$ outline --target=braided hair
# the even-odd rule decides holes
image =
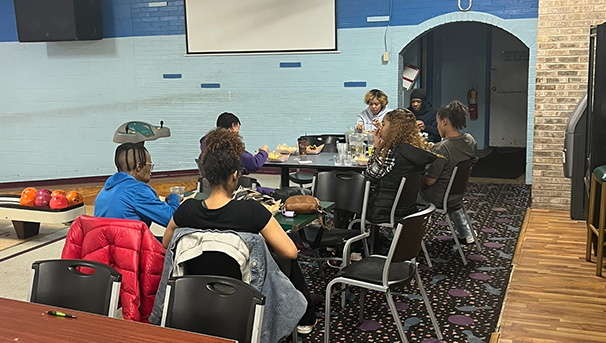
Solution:
[[[244,145],[238,134],[227,129],[223,128],[215,128],[205,135],[204,141],[205,147],[202,153],[201,158],[205,175],[212,187],[215,186],[221,186],[225,187],[230,175],[237,171],[241,172],[240,160],[241,156],[244,151]]]
[[[444,119],[448,119],[453,127],[460,130],[466,127],[466,116],[468,112],[468,108],[460,102],[455,100],[443,107],[438,111],[437,116],[440,120]]]
[[[147,162],[146,154],[147,150],[144,146],[143,141],[138,143],[125,143],[118,146],[115,152],[115,165],[119,173],[120,172],[130,172],[137,169],[137,167],[145,165]]]

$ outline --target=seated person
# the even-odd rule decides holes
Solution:
[[[258,149],[258,154],[254,155],[244,150],[240,158],[241,166],[244,168],[245,172],[254,172],[260,169],[264,164],[268,157],[269,149],[267,145],[265,145]],[[216,127],[227,129],[239,134],[240,126],[241,124],[237,116],[228,112],[224,112],[217,118]],[[201,149],[200,160],[205,147],[205,136],[200,139],[200,151]]]
[[[364,103],[368,105],[368,108],[363,111],[358,115],[356,127],[357,131],[373,131],[376,129],[372,122],[380,123],[385,115],[390,110],[387,108],[388,100],[387,95],[378,89],[373,89],[366,93],[364,99]]]
[[[442,139],[432,147],[432,152],[444,157],[438,159],[432,163],[428,170],[420,193],[422,200],[442,208],[443,200],[454,167],[460,162],[472,159],[476,162],[476,143],[473,137],[467,133],[461,133],[460,130],[466,127],[467,108],[461,103],[455,100],[439,110],[437,114],[437,126]],[[462,209],[449,213],[454,225],[457,236],[461,239],[465,239],[466,243],[470,244],[474,242],[471,230]],[[448,199],[448,207],[458,206],[462,201],[462,195],[452,196]]]
[[[414,89],[411,94],[409,110],[414,114],[417,120],[417,125],[419,126],[419,130],[428,134],[427,140],[430,142],[440,142],[440,136],[437,128],[436,115],[436,111],[427,100],[427,96],[424,89]]]
[[[285,258],[291,272],[285,272],[297,290],[303,294],[309,303],[304,315],[299,322],[298,332],[304,334],[311,332],[316,321],[315,308],[304,280],[303,275],[297,262],[298,251],[296,247],[270,212],[261,204],[253,200],[232,201],[232,194],[238,182],[240,166],[240,158],[244,151],[244,145],[236,132],[222,128],[216,128],[207,134],[204,141],[205,147],[201,157],[206,176],[211,186],[211,195],[205,200],[187,199],[174,214],[164,234],[163,242],[164,248],[168,247],[175,229],[181,227],[200,229],[231,230],[238,232],[260,233],[280,260]],[[285,261],[276,261],[281,268]]]
[[[368,200],[367,219],[374,223],[389,223],[391,210],[402,177],[412,172],[425,170],[426,166],[433,162],[438,157],[428,151],[427,143],[419,134],[414,115],[408,109],[397,109],[386,113],[382,124],[378,124],[374,136],[374,148],[364,173],[371,182],[371,193]],[[401,208],[397,210],[396,217],[404,217],[417,211],[416,206],[409,208]]]
[[[154,222],[162,226],[167,226],[175,210],[179,207],[180,197],[176,194],[171,194],[166,198],[166,202],[160,200],[154,189],[148,185],[154,165],[149,153],[142,143],[125,143],[117,147],[115,154],[115,164],[118,171],[108,179],[95,200],[94,217],[101,217],[138,220],[146,223],[148,227]]]

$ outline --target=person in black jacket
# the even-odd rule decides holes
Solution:
[[[401,179],[409,173],[423,170],[438,157],[429,151],[427,143],[419,133],[415,117],[411,111],[399,108],[386,114],[382,124],[377,126],[374,136],[374,149],[364,173],[371,182],[371,187],[366,218],[373,223],[389,223],[391,210]],[[404,217],[418,211],[416,205],[409,208],[399,208],[396,212],[396,218]]]
[[[432,142],[439,142],[441,138],[437,128],[436,111],[427,100],[427,96],[425,90],[421,89],[416,89],[412,91],[410,98],[410,105],[408,109],[415,115],[417,124],[421,132],[428,133],[427,141]]]

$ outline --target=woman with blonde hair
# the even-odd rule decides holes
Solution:
[[[390,110],[387,108],[388,98],[386,94],[380,90],[376,89],[373,89],[365,94],[364,103],[368,105],[367,109],[358,114],[356,129],[360,131],[372,131],[376,129],[373,123],[380,123],[385,115]]]
[[[386,114],[381,124],[377,124],[374,136],[374,148],[365,171],[365,176],[371,180],[371,191],[367,213],[367,219],[372,222],[377,223],[389,222],[391,210],[401,179],[409,173],[423,170],[438,157],[429,151],[427,143],[420,134],[414,114],[410,110],[398,108]],[[396,212],[397,219],[406,216],[417,211],[416,205],[409,208],[398,208]]]

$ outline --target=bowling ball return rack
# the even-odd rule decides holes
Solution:
[[[69,226],[72,221],[79,216],[85,214],[85,210],[84,203],[68,207],[64,209],[56,209],[32,207],[23,206],[19,204],[20,195],[0,195],[0,218],[12,221],[13,226],[19,239],[25,239],[39,234],[40,223],[61,224]]]

